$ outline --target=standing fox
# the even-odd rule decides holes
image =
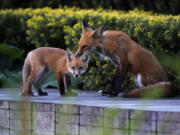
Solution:
[[[81,57],[77,58],[75,58],[73,54],[69,51],[65,52],[67,51],[61,49],[48,47],[42,47],[29,52],[25,60],[23,68],[23,74],[22,76],[23,80],[23,84],[22,95],[27,95],[32,96],[33,94],[31,90],[31,84],[33,84],[39,95],[47,95],[47,93],[42,91],[39,86],[39,82],[46,73],[50,70],[54,71],[55,72],[58,85],[58,88],[61,95],[63,95],[67,93],[67,84],[70,78],[71,73],[74,77],[79,77],[81,74],[85,72],[88,66],[89,58],[90,57],[89,52],[85,52]]]
[[[145,49],[140,46],[134,41],[125,33],[121,31],[109,30],[103,32],[103,25],[99,26],[95,31],[84,21],[83,22],[82,33],[81,37],[79,41],[78,49],[75,55],[77,57],[82,56],[86,51],[93,52],[100,55],[100,56],[104,56],[110,59],[114,63],[116,68],[116,72],[114,76],[111,85],[112,92],[111,90],[108,94],[112,96],[117,96],[122,87],[123,82],[129,72],[134,78],[140,88],[128,92],[123,96],[128,97],[143,97],[144,93],[150,91],[153,86],[159,88],[163,88],[163,96],[174,96],[174,92],[171,88],[171,86],[165,73],[161,66],[153,55]]]

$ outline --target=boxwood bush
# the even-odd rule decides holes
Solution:
[[[69,7],[73,7],[73,6],[85,9],[94,9],[101,8],[106,9],[125,10],[127,11],[130,10],[138,9],[147,11],[151,11],[159,13],[166,13],[175,14],[179,14],[180,10],[180,1],[178,0],[133,0],[125,0],[127,1],[121,0],[28,0],[30,1],[24,0],[20,0],[16,1],[12,0],[1,0],[0,3],[0,8],[2,9],[11,8],[15,9],[16,8],[37,8],[48,7],[55,8],[67,6]]]
[[[43,8],[41,9],[27,9],[5,10],[0,10],[0,42],[4,42],[25,50],[25,54],[30,50],[37,47],[45,46],[49,46],[58,47],[64,49],[69,49],[75,52],[78,46],[78,42],[81,34],[81,24],[83,19],[87,21],[91,27],[95,29],[95,28],[101,24],[104,24],[105,29],[121,30],[127,33],[130,37],[136,41],[142,46],[150,50],[154,54],[156,55],[162,52],[170,53],[177,56],[180,55],[180,15],[174,16],[170,15],[166,15],[154,14],[150,12],[136,11],[132,11],[126,12],[111,10],[104,10],[100,9],[96,10],[86,10],[74,8],[53,9],[47,8]],[[114,72],[114,65],[110,61],[106,60],[101,60],[99,57],[92,54],[88,72],[84,75],[81,78],[84,83],[82,87],[84,89],[104,89],[110,85],[111,79]],[[134,79],[130,78],[126,82],[126,88],[134,87],[133,80]],[[173,73],[173,78],[177,79],[177,75]],[[171,69],[167,68],[166,71],[171,73]]]

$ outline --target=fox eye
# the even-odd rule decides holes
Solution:
[[[83,45],[82,48],[83,49],[87,47],[89,45]]]
[[[83,68],[84,67],[79,67],[79,70],[82,70]]]
[[[72,66],[73,71],[75,68],[75,66]]]

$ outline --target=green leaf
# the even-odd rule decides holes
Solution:
[[[44,76],[40,83],[40,87],[43,88],[52,87],[56,87],[57,88],[58,87],[57,84],[56,78],[54,72],[52,72],[48,73],[45,77]]]
[[[4,43],[1,43],[0,46],[0,54],[7,55],[8,56],[13,60],[18,59],[16,58],[21,58],[23,54],[23,51],[18,48],[14,47],[15,46],[8,45]]]
[[[5,88],[18,88],[22,87],[22,73],[20,72],[15,72],[5,71],[4,74],[0,74],[0,83],[3,85],[0,87]]]
[[[9,56],[1,54],[0,55],[0,66],[1,64],[0,68],[0,72],[10,68],[12,65],[12,60]]]

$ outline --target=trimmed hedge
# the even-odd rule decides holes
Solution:
[[[48,7],[55,8],[67,6],[68,7],[77,7],[87,9],[95,9],[99,8],[108,9],[125,10],[127,11],[137,9],[141,10],[157,12],[157,13],[179,14],[180,12],[180,1],[178,0],[28,0],[30,1],[24,0],[17,0],[19,1],[11,0],[1,0],[0,3],[0,8],[6,9],[7,8],[37,8]]]
[[[45,8],[41,9],[29,9],[7,10],[0,10],[0,42],[4,42],[15,46],[20,48],[25,49],[25,53],[34,48],[42,46],[50,46],[57,47],[65,49],[70,49],[74,52],[76,51],[81,32],[81,23],[84,18],[89,24],[94,29],[101,24],[105,24],[105,29],[110,29],[121,30],[127,33],[130,37],[136,41],[141,45],[146,48],[150,50],[156,55],[159,51],[164,52],[170,52],[176,55],[180,55],[180,15],[176,16],[168,15],[164,15],[154,14],[150,12],[134,11],[125,12],[119,11],[97,9],[99,10],[85,10],[73,8],[56,9]],[[109,86],[114,70],[114,65],[107,60],[100,60],[100,58],[92,54],[88,72],[81,78],[84,83],[83,88],[86,89],[104,89]],[[133,80],[130,78],[127,82],[126,88],[134,87]]]

